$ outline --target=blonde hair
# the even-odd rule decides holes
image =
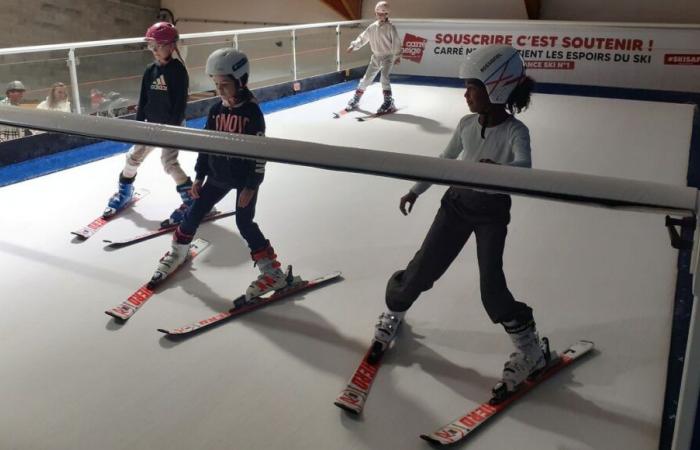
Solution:
[[[61,87],[65,88],[67,86],[62,82],[57,82],[52,85],[48,96],[47,97],[47,101],[49,108],[54,108],[56,107],[58,102],[56,99],[56,94],[55,96],[56,89],[60,88]]]

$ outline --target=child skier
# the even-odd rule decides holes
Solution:
[[[145,36],[155,61],[146,68],[142,80],[136,120],[173,125],[180,125],[184,123],[189,80],[187,70],[181,61],[172,57],[173,52],[178,52],[176,43],[179,37],[178,32],[174,25],[166,22],[158,22],[148,28]],[[118,192],[111,197],[103,214],[105,218],[110,217],[129,204],[134,192],[134,182],[138,168],[154,147],[136,144],[127,152],[125,168],[120,172]],[[179,223],[193,201],[189,193],[193,183],[182,169],[178,161],[178,149],[162,148],[161,161],[165,172],[172,176],[176,184],[176,191],[180,196],[182,203],[169,217],[161,223],[161,227]]]
[[[287,285],[286,276],[269,241],[264,236],[254,219],[258,191],[264,177],[265,161],[244,159],[200,153],[195,167],[196,178],[192,188],[192,195],[195,199],[192,207],[176,230],[173,238],[171,250],[162,258],[150,282],[155,285],[166,277],[185,261],[189,253],[189,246],[201,221],[208,211],[232,189],[237,191],[236,225],[250,248],[252,260],[260,271],[259,277],[251,283],[246,292],[246,299],[254,298],[272,290],[279,290]],[[265,120],[256,99],[247,86],[249,75],[249,63],[245,54],[230,48],[223,48],[211,53],[206,64],[206,73],[212,78],[221,99],[210,108],[205,128],[209,130],[262,136],[265,132]]]
[[[515,300],[508,288],[503,270],[503,254],[510,215],[511,200],[509,195],[489,193],[472,189],[449,187],[441,201],[441,206],[421,247],[404,270],[397,271],[388,281],[386,292],[386,303],[388,310],[380,315],[375,331],[373,346],[385,350],[394,337],[406,312],[422,292],[429,290],[455,259],[472,233],[476,236],[482,301],[491,320],[504,326],[516,349],[504,366],[502,380],[494,388],[494,396],[503,396],[515,390],[528,377],[545,367],[547,356],[537,332],[531,307]],[[489,46],[477,50],[468,56],[460,71],[460,77],[466,81],[465,97],[469,110],[476,114],[464,116],[440,157],[477,162],[531,168],[529,129],[512,115],[528,107],[534,81],[525,75],[524,62],[516,50],[508,46]],[[419,195],[429,188],[431,184],[418,182],[400,199],[400,210],[405,215],[410,212]]]
[[[389,22],[390,7],[387,1],[379,1],[375,7],[376,21],[369,25],[350,45],[346,52],[357,51],[369,42],[372,51],[372,55],[366,71],[355,92],[345,109],[350,111],[358,107],[361,97],[366,89],[373,81],[378,72],[380,72],[380,81],[383,89],[384,101],[377,111],[378,114],[388,113],[396,110],[390,85],[389,76],[394,64],[399,64],[402,50],[401,42],[395,26]]]

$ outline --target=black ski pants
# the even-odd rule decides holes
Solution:
[[[390,310],[398,312],[407,310],[423,291],[429,290],[448,268],[462,249],[473,232],[476,237],[476,241],[482,302],[491,320],[495,323],[511,320],[524,314],[531,315],[531,310],[526,304],[515,300],[508,288],[503,270],[503,255],[508,224],[510,220],[511,197],[503,194],[493,194],[467,189],[451,187],[446,192],[441,201],[441,206],[421,247],[404,270],[396,271],[388,281],[386,292],[386,304]]]

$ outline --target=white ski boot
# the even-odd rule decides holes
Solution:
[[[360,100],[364,92],[364,91],[357,89],[359,90],[356,90],[353,96],[345,108],[346,111],[351,111],[355,109],[359,106]]]
[[[268,245],[268,247],[250,254],[255,264],[261,272],[257,279],[253,281],[247,289],[245,296],[247,301],[265,294],[271,291],[278,290],[287,286],[287,276],[281,269],[281,265],[272,247]]]
[[[190,253],[189,249],[191,245],[187,244],[181,244],[174,240],[173,239],[171,250],[166,253],[160,260],[158,266],[149,283],[150,288],[154,287],[165,279],[187,260]]]
[[[516,349],[510,356],[504,367],[501,381],[494,386],[492,403],[500,402],[519,389],[523,382],[538,375],[547,365],[551,357],[548,338],[540,339],[533,320],[523,324],[516,321],[504,322],[503,324]]]
[[[385,351],[394,339],[405,314],[405,312],[398,312],[388,311],[380,314],[378,321],[375,326],[375,332],[373,342],[378,343],[381,347],[381,351]]]

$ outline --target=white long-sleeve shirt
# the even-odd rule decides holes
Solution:
[[[512,116],[499,125],[485,128],[485,138],[481,137],[482,126],[478,123],[479,114],[471,114],[462,118],[450,141],[444,150],[439,156],[440,158],[457,159],[468,161],[477,162],[483,159],[489,159],[499,164],[530,168],[532,168],[529,129],[520,121]],[[418,182],[411,188],[411,192],[420,195],[430,187],[432,183]]]
[[[400,38],[394,25],[388,21],[384,22],[376,21],[371,24],[354,40],[350,44],[355,51],[358,50],[368,43],[369,43],[373,54],[378,57],[391,55],[395,58],[400,57],[402,50],[402,46]]]

